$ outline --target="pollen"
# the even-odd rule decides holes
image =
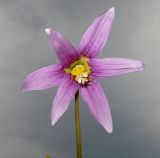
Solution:
[[[71,73],[73,76],[77,76],[82,75],[83,72],[84,74],[85,70],[86,70],[84,65],[77,65],[72,69]]]
[[[63,70],[67,73],[69,73],[73,76],[74,80],[76,80],[79,84],[83,84],[83,85],[87,83],[87,81],[88,83],[90,79],[90,75],[91,71],[89,65],[89,59],[84,57],[79,58],[81,59],[75,61],[72,63],[71,63],[69,67]]]

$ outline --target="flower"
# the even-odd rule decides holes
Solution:
[[[39,90],[48,88],[59,85],[58,91],[54,99],[52,104],[51,119],[51,124],[54,125],[67,109],[76,92],[79,90],[82,97],[88,106],[90,111],[99,123],[103,126],[105,130],[111,133],[113,129],[111,113],[107,99],[100,85],[96,80],[100,78],[114,76],[127,73],[143,70],[144,67],[141,61],[134,60],[125,58],[110,58],[98,59],[97,57],[100,52],[104,46],[108,38],[109,33],[111,28],[115,13],[114,8],[111,9],[95,19],[95,20],[88,29],[83,36],[78,48],[74,48],[69,41],[64,38],[60,33],[48,28],[45,30],[48,36],[49,40],[57,55],[60,61],[60,64],[56,64],[45,67],[34,72],[29,75],[24,81],[22,87],[23,91]]]

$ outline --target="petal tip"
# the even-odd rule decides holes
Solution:
[[[142,61],[141,63],[141,70],[144,70],[145,66],[145,65]]]
[[[136,67],[137,65],[137,67],[139,70],[140,71],[144,70],[145,66],[145,64],[143,62],[139,61],[138,60]]]
[[[51,122],[51,126],[54,126],[57,121],[58,120],[52,119]]]
[[[111,7],[108,12],[110,15],[110,16],[114,18],[115,14],[115,8],[113,7]]]
[[[52,120],[51,122],[51,126],[54,126],[54,122]]]
[[[48,35],[51,33],[51,28],[46,28],[45,31]]]
[[[112,134],[113,130],[114,129],[110,128],[106,130],[108,131],[107,132],[110,134]]]
[[[51,126],[54,126],[58,120],[52,112],[51,115]]]
[[[25,83],[24,81],[21,87],[21,90],[23,93],[27,91],[27,89],[25,85]]]
[[[105,127],[105,129],[110,135],[113,131],[113,124],[111,123],[109,124],[107,125],[109,126]]]
[[[112,6],[109,10],[109,12],[113,12],[114,13],[115,12],[115,8],[113,7]]]

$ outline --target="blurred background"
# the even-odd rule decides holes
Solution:
[[[159,158],[160,152],[160,104],[160,91],[159,81],[160,79],[160,72],[159,68],[160,62],[160,12],[159,8],[160,4],[160,0],[133,0],[34,0],[0,0],[0,158],[43,158],[46,153],[51,154],[53,158],[72,158],[76,157],[75,135],[74,122],[74,103],[73,100],[68,110],[53,128],[50,124],[50,113],[52,100],[56,93],[57,87],[41,91],[37,91],[25,93],[20,92],[21,84],[25,77],[32,72],[42,67],[50,65],[58,62],[57,58],[50,45],[44,30],[46,27],[50,27],[60,32],[67,38],[77,47],[80,40],[83,34],[95,18],[103,12],[113,6],[116,14],[115,18],[108,42],[101,53],[99,58],[108,57],[125,57],[133,59],[142,60],[146,66],[144,71],[111,78],[100,81],[109,101],[113,119],[114,127],[113,134],[108,134],[95,120],[90,114],[87,107],[81,98],[80,102],[82,135],[83,141],[83,152],[84,158],[97,158],[101,157],[120,158]]]

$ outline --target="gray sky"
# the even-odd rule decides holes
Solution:
[[[100,157],[121,158],[159,158],[160,152],[159,148],[160,144],[160,127],[159,123],[160,117],[160,110],[159,83],[160,73],[159,68],[160,50],[159,46],[160,38],[160,10],[159,12],[160,1],[156,0],[134,0],[80,0],[0,0],[0,85],[0,157],[7,158],[43,158],[46,153],[50,153],[55,158],[63,158],[76,157],[74,119],[74,104],[72,103],[68,110],[55,126],[51,128],[50,121],[50,113],[52,100],[56,93],[57,87],[46,90],[26,93],[22,93],[20,89],[23,79],[32,72],[42,67],[58,62],[57,58],[50,45],[44,31],[45,27],[50,27],[60,32],[65,36],[76,46],[87,28],[96,17],[103,12],[113,6],[116,12],[116,16],[108,42],[99,57],[124,57],[142,60],[146,66],[144,72],[129,74],[100,81],[107,96],[109,101],[113,119],[114,127],[113,134],[108,134],[95,120],[90,114],[82,99],[81,102],[81,121],[83,141],[83,154],[85,158],[96,158]]]

